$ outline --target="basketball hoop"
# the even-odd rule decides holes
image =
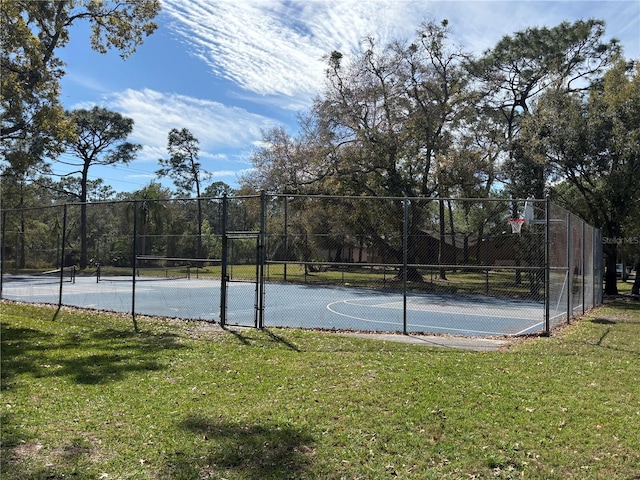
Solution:
[[[512,233],[516,234],[520,234],[521,232],[522,226],[525,222],[525,218],[510,218],[508,221],[511,226],[512,230]]]

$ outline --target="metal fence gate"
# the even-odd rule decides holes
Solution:
[[[225,195],[222,200],[222,247],[220,307],[220,325],[251,326],[261,329],[264,325],[264,220],[260,221],[260,231],[228,231],[229,221],[229,198]],[[264,194],[261,198],[261,219],[264,219]],[[232,317],[228,314],[230,305],[234,313]]]

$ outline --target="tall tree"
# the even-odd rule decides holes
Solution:
[[[84,21],[90,22],[92,30],[90,41],[93,49],[104,54],[109,48],[117,48],[123,58],[130,56],[142,42],[144,37],[158,29],[153,20],[160,10],[160,0],[130,0],[125,2],[110,0],[0,0],[0,78],[1,98],[0,138],[3,154],[20,148],[29,152],[31,162],[36,163],[43,157],[52,158],[64,151],[64,141],[68,141],[73,134],[73,126],[65,115],[59,100],[60,90],[59,80],[64,74],[64,64],[56,55],[56,51],[69,43],[71,26]]]
[[[616,40],[604,43],[605,23],[600,20],[579,20],[573,23],[563,22],[555,27],[530,28],[504,37],[471,66],[475,74],[484,84],[486,95],[486,109],[496,112],[501,121],[505,142],[503,147],[506,180],[512,196],[543,198],[544,194],[542,190],[544,172],[537,169],[538,165],[529,165],[523,168],[526,158],[520,157],[516,143],[523,120],[531,115],[535,108],[535,100],[546,91],[553,90],[578,93],[587,91],[592,81],[600,77],[615,60],[621,48]],[[520,212],[511,212],[515,216]]]
[[[445,192],[446,175],[438,175],[443,169],[439,163],[451,147],[457,129],[461,127],[473,100],[464,66],[467,56],[461,50],[450,45],[447,20],[440,23],[425,22],[420,26],[412,42],[396,42],[380,47],[372,37],[365,40],[362,52],[349,58],[334,50],[327,58],[326,87],[322,96],[317,98],[309,116],[304,119],[302,136],[294,140],[281,130],[273,130],[265,137],[266,145],[253,159],[257,170],[248,181],[253,188],[278,186],[280,192],[308,192],[389,197],[423,197],[425,202],[413,202],[411,206],[411,238],[418,238],[418,230],[425,228],[424,205],[437,194]],[[351,228],[370,236],[377,249],[402,258],[402,245],[389,245],[388,235],[374,235],[383,230],[380,224],[383,218],[396,228],[402,228],[403,201],[396,201],[392,212],[364,212]],[[408,272],[410,279],[421,280],[416,269]],[[409,257],[417,254],[417,245],[409,245]],[[444,228],[444,213],[439,217]]]
[[[186,128],[179,129],[173,129],[169,132],[167,150],[169,154],[169,159],[159,159],[160,168],[155,173],[160,177],[168,177],[172,179],[180,194],[190,195],[195,192],[197,205],[197,249],[196,254],[199,259],[201,253],[203,214],[201,189],[208,174],[202,170],[199,160],[199,140]]]
[[[262,190],[275,193],[288,193],[292,194],[315,193],[320,190],[319,186],[325,178],[333,172],[331,165],[321,161],[324,156],[314,152],[319,149],[318,142],[314,137],[315,132],[307,137],[303,135],[296,137],[292,136],[282,127],[275,127],[263,132],[262,139],[263,146],[252,153],[251,159],[253,167],[249,172],[243,175],[241,183],[245,190],[256,192]],[[312,121],[308,116],[304,121]]]
[[[46,196],[47,191],[37,187],[36,182],[41,181],[40,171],[32,166],[27,154],[19,151],[13,153],[12,161],[15,167],[3,169],[0,179],[0,204],[3,209],[17,209],[16,214],[10,215],[6,230],[16,232],[15,261],[15,267],[19,269],[26,267],[26,259],[28,222],[26,210],[32,207],[45,206],[51,204],[51,198]]]
[[[157,239],[161,237],[165,224],[170,196],[170,192],[168,188],[163,187],[157,182],[153,181],[142,189],[127,195],[128,199],[132,200],[127,211],[127,215],[130,219],[134,211],[137,215],[135,221],[138,227],[138,242],[137,246],[138,250],[137,254],[144,255],[161,254],[165,251],[161,249],[167,245],[158,245],[159,241]]]
[[[627,64],[620,60],[604,77],[603,81],[593,85],[586,103],[579,96],[550,91],[541,101],[536,114],[523,125],[523,135],[531,152],[531,159],[552,173],[550,180],[567,183],[563,188],[556,187],[555,191],[573,200],[569,206],[572,210],[582,213],[588,221],[603,229],[603,236],[614,241],[604,242],[607,266],[605,285],[605,294],[617,294],[616,265],[619,243],[637,229],[640,222],[637,216],[640,192],[640,64]]]
[[[348,62],[339,52],[335,52],[328,58],[327,87],[323,97],[315,102],[313,112],[323,141],[331,143],[333,149],[328,159],[334,167],[333,176],[353,194],[393,196],[431,197],[439,189],[437,158],[450,148],[454,131],[460,124],[471,99],[463,63],[468,57],[460,50],[449,45],[449,28],[446,20],[438,24],[427,21],[420,26],[412,43],[394,43],[380,48],[373,39],[368,39],[363,52]]]
[[[67,117],[75,128],[75,139],[67,144],[68,151],[80,161],[76,162],[70,159],[59,162],[78,169],[65,174],[66,179],[75,178],[75,180],[60,183],[62,187],[77,187],[72,189],[64,188],[65,192],[76,197],[81,204],[80,235],[81,235],[80,268],[87,268],[87,229],[86,204],[88,200],[88,193],[91,187],[101,187],[100,183],[97,185],[89,179],[89,171],[91,167],[101,165],[128,164],[143,146],[125,141],[133,129],[133,120],[118,113],[110,111],[100,107],[94,107],[90,110],[80,109],[68,113]]]

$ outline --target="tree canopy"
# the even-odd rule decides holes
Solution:
[[[530,28],[505,36],[477,58],[452,42],[449,22],[423,21],[410,39],[382,44],[374,38],[364,38],[359,52],[326,52],[325,87],[299,119],[299,131],[292,135],[282,125],[264,132],[262,145],[250,156],[254,167],[240,179],[242,194],[263,191],[291,194],[327,194],[421,199],[409,213],[413,233],[436,226],[442,239],[446,229],[456,233],[444,221],[458,215],[467,218],[465,225],[481,236],[484,226],[474,221],[474,211],[454,212],[446,197],[543,197],[548,194],[616,239],[638,232],[638,131],[638,65],[623,60],[621,47],[616,40],[605,40],[605,24],[600,20],[580,20],[551,27]],[[59,101],[59,82],[65,67],[54,53],[69,41],[69,27],[83,20],[92,24],[91,46],[100,53],[115,47],[125,59],[157,27],[153,21],[159,10],[159,0],[120,2],[105,0],[66,0],[42,2],[2,0],[2,116],[0,128],[5,165],[4,179],[11,179],[11,192],[21,192],[14,204],[53,201],[54,195],[42,195],[29,191],[29,181],[68,191],[91,191],[101,199],[110,194],[98,180],[75,179],[53,185],[48,171],[36,168],[44,157],[53,159],[68,146],[74,144],[78,158],[89,158],[91,148],[82,149],[81,117],[65,115]],[[202,185],[208,178],[199,160],[199,141],[185,128],[169,131],[166,159],[160,159],[157,175],[172,178],[176,195],[217,196],[232,191],[226,184]],[[351,213],[336,221],[357,223],[370,234],[382,221],[390,232],[402,210],[402,204],[381,211],[361,211],[334,204],[335,209]],[[308,211],[305,228],[327,221],[324,212]],[[378,247],[391,255],[400,255],[400,247],[380,237]],[[198,237],[206,230],[202,210],[209,207],[198,200]],[[616,247],[606,247],[609,262],[615,262]],[[106,162],[116,158],[104,154],[99,161]],[[521,215],[515,202],[511,216]]]
[[[586,102],[580,96],[554,91],[547,92],[538,103],[536,113],[523,124],[522,140],[523,154],[528,165],[536,164],[546,171],[548,180],[560,184],[551,190],[557,199],[593,224],[601,227],[606,238],[623,240],[630,237],[637,230],[640,201],[640,187],[638,181],[640,177],[640,65],[618,61],[590,91]],[[606,293],[616,293],[615,269],[618,241],[604,244],[608,259]]]
[[[70,41],[70,27],[83,20],[91,24],[91,47],[98,52],[104,53],[111,48],[117,49],[123,58],[129,57],[143,41],[144,37],[153,33],[157,28],[154,18],[160,11],[160,0],[139,0],[123,2],[108,0],[66,0],[44,1],[20,0],[1,0],[0,9],[0,64],[1,104],[0,137],[3,153],[22,151],[32,164],[45,157],[52,158],[64,151],[64,142],[73,138],[73,126],[65,116],[60,100],[60,80],[64,73],[64,63],[56,56],[56,52]],[[5,157],[10,161],[15,160],[15,155]]]
[[[142,146],[127,141],[128,136],[132,133],[134,121],[118,113],[97,106],[90,109],[79,109],[67,113],[66,117],[73,127],[74,134],[73,140],[66,142],[67,150],[72,156],[64,160],[59,160],[59,163],[71,166],[72,170],[64,175],[66,177],[79,176],[79,190],[71,192],[76,196],[78,201],[87,202],[87,186],[89,179],[89,171],[92,166],[104,165],[127,164],[133,160]]]
[[[632,165],[634,121],[622,121],[631,109],[615,99],[615,93],[634,100],[632,88],[622,81],[620,66],[621,48],[616,40],[604,41],[604,22],[598,20],[578,21],[549,28],[531,28],[506,36],[477,59],[451,43],[448,21],[423,23],[411,41],[379,45],[372,37],[365,40],[359,53],[349,56],[335,51],[326,57],[326,87],[300,125],[301,133],[296,137],[276,128],[264,134],[264,146],[253,153],[254,170],[242,179],[244,188],[297,193],[330,193],[373,196],[441,198],[453,195],[486,196],[490,194],[542,198],[564,181],[583,192],[586,204],[598,205],[587,218],[613,235],[621,235],[624,225],[635,223],[627,213],[638,174]],[[439,202],[439,228],[442,241],[445,231],[445,203]],[[421,218],[411,218],[415,228],[421,228]],[[514,202],[512,216],[522,215]],[[383,216],[375,215],[369,221],[380,222]],[[625,193],[613,191],[625,184]]]
[[[100,187],[102,181],[89,181],[89,171],[92,166],[103,165],[126,164],[133,160],[142,146],[128,142],[127,138],[133,130],[133,120],[118,113],[110,111],[100,107],[94,107],[90,110],[80,109],[67,113],[67,117],[74,127],[74,140],[69,142],[67,146],[69,153],[78,159],[62,162],[77,168],[65,175],[67,180],[60,183],[59,188],[66,193],[75,196],[81,204],[81,216],[80,220],[81,240],[80,267],[84,269],[87,265],[87,221],[86,208],[87,196],[90,188]]]
[[[518,139],[522,122],[535,112],[537,99],[543,94],[554,91],[561,93],[588,93],[592,86],[614,62],[622,50],[616,39],[604,43],[605,25],[601,20],[579,20],[573,23],[564,22],[554,27],[531,28],[503,37],[496,45],[470,64],[471,72],[480,81],[484,100],[483,108],[491,112],[496,120],[495,126],[504,132],[503,156],[504,160],[503,176],[511,195],[525,197],[530,195],[541,199],[545,193],[545,182],[544,173],[518,155]]]
[[[160,177],[168,177],[172,179],[177,189],[179,194],[187,195],[195,193],[197,200],[198,237],[197,254],[201,253],[201,237],[203,225],[203,208],[201,198],[203,183],[208,175],[201,167],[201,163],[198,161],[199,153],[199,141],[187,128],[175,129],[169,131],[167,149],[170,158],[159,158],[160,169],[155,173]]]

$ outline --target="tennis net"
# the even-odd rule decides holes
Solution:
[[[182,279],[187,279],[191,278],[191,266],[187,265],[181,266],[148,266],[135,268],[135,281],[163,280]],[[98,266],[96,274],[98,282],[105,281],[132,281],[134,273],[132,267],[114,267]]]
[[[14,274],[5,274],[3,278],[4,281],[13,282],[19,282],[33,284],[53,284],[63,282],[75,283],[76,274],[76,270],[75,266],[61,268],[44,271],[27,271]]]

